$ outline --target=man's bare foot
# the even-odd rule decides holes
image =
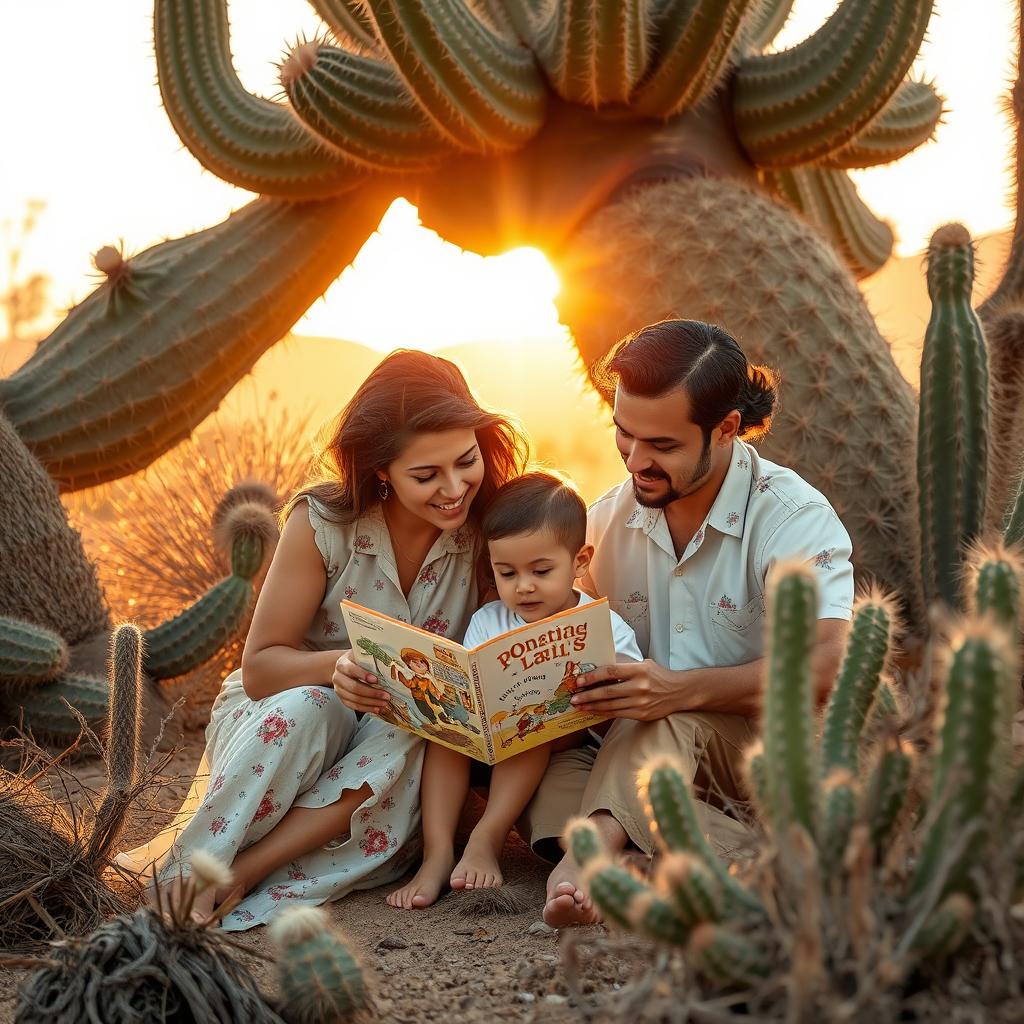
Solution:
[[[503,883],[503,878],[498,861],[498,856],[504,843],[504,836],[500,843],[491,838],[478,834],[478,830],[474,829],[469,838],[460,860],[452,871],[449,884],[453,890],[487,888],[498,887]]]
[[[436,901],[447,884],[454,860],[453,856],[447,854],[425,858],[419,870],[410,882],[386,895],[386,904],[401,909],[421,909],[429,906]]]
[[[549,877],[547,885],[547,898],[542,915],[544,922],[555,929],[577,925],[591,925],[601,921],[601,916],[591,900],[577,884],[577,870],[567,856],[554,868]]]

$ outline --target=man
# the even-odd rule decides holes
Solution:
[[[602,596],[635,628],[644,662],[604,667],[581,676],[573,704],[613,719],[599,750],[580,748],[556,753],[525,818],[532,844],[540,854],[550,854],[569,816],[588,815],[613,854],[632,846],[649,855],[655,850],[635,778],[652,754],[674,753],[706,800],[699,805],[710,840],[725,857],[742,847],[747,830],[707,799],[742,799],[742,752],[756,736],[765,649],[764,610],[766,579],[772,564],[783,559],[804,559],[815,569],[820,595],[815,669],[818,697],[824,700],[838,669],[849,627],[853,595],[850,538],[827,500],[793,471],[763,459],[745,441],[767,430],[777,394],[770,375],[749,365],[735,340],[721,328],[695,321],[673,320],[651,325],[621,341],[604,360],[596,376],[613,396],[616,443],[631,478],[599,499],[590,510],[588,540],[597,549],[585,587]],[[578,886],[575,865],[566,854],[549,875],[544,918],[551,926],[592,923],[599,914]]]

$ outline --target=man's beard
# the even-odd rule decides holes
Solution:
[[[687,482],[679,488],[673,486],[669,477],[662,473],[655,474],[655,478],[665,480],[668,484],[668,488],[663,495],[656,497],[650,496],[638,489],[634,478],[634,492],[637,503],[644,507],[651,508],[664,508],[674,502],[696,491],[703,483],[711,469],[710,440],[706,440],[696,467]]]

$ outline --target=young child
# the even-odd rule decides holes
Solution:
[[[594,548],[586,542],[586,507],[578,493],[550,473],[530,472],[500,487],[484,513],[481,530],[499,599],[482,606],[470,620],[463,643],[469,649],[497,636],[592,600],[573,586],[587,572]],[[421,787],[424,851],[422,867],[409,883],[386,897],[391,906],[422,909],[435,901],[446,884],[454,889],[495,887],[503,882],[498,859],[508,834],[536,790],[547,767],[550,751],[547,744],[521,752],[493,767],[485,811],[470,836],[458,864],[454,863],[454,834],[470,782],[470,758],[454,750],[432,743],[427,745]],[[610,614],[618,661],[642,661],[633,631],[614,611]]]

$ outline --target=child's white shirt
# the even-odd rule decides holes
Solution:
[[[495,600],[483,606],[472,615],[462,642],[464,647],[472,649],[498,636],[527,625],[526,621],[518,614],[509,609],[501,600]],[[633,629],[615,611],[610,611],[614,647],[619,658],[642,662],[643,656],[639,649]],[[594,598],[582,592],[574,590],[578,597],[577,605],[594,602]]]

